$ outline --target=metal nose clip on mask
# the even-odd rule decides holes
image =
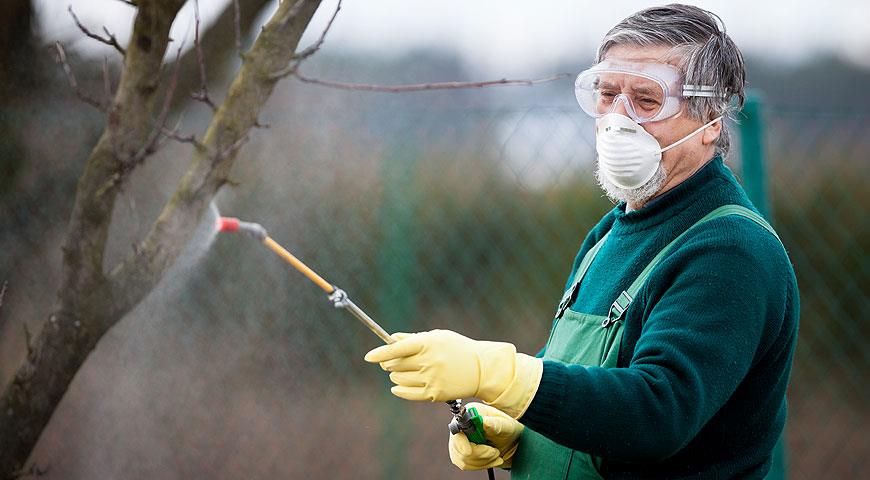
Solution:
[[[681,144],[715,123],[721,120],[721,116],[714,119],[669,146],[662,148],[656,139],[640,125],[627,116],[617,113],[609,113],[600,117],[596,123],[596,150],[601,174],[609,181],[620,188],[633,189],[642,186],[654,176],[661,161],[662,153]]]

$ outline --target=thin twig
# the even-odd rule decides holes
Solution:
[[[78,85],[75,75],[67,59],[65,52],[61,43],[58,40],[55,45],[58,55],[58,61],[61,65],[67,77],[70,86],[80,100],[104,112],[105,109],[102,103],[82,92]]]
[[[223,160],[237,151],[249,140],[249,135],[245,134],[227,147],[223,149],[218,149],[215,154],[214,163],[216,163]]]
[[[199,37],[200,27],[199,1],[195,0],[194,4],[195,16],[195,29],[194,46],[198,60],[200,76],[200,90],[191,94],[192,98],[202,102],[209,106],[214,113],[218,109],[209,96],[207,85],[204,57]]]
[[[70,5],[68,11],[79,29],[87,36],[102,43],[113,47],[123,55],[126,55],[126,51],[119,43],[114,34],[110,33],[106,27],[103,27],[103,31],[106,33],[107,37],[103,37],[90,31],[81,23]]]
[[[180,45],[176,53],[175,66],[165,93],[164,100],[161,110],[158,115],[156,121],[157,129],[155,129],[153,137],[152,144],[156,144],[160,134],[165,127],[171,104],[178,81],[180,70],[180,56],[183,45]]]
[[[242,44],[241,33],[240,18],[241,14],[239,0],[233,0],[234,14],[234,23],[235,45],[238,54],[241,55],[242,53]]]
[[[181,143],[188,143],[194,145],[198,150],[202,150],[206,148],[201,142],[199,142],[194,134],[187,135],[183,135],[179,133],[178,128],[170,129],[162,125],[161,130],[162,135],[166,137],[177,141]]]
[[[174,65],[174,69],[163,100],[163,104],[159,113],[155,121],[155,126],[140,150],[136,153],[129,163],[130,167],[134,166],[156,151],[157,143],[164,129],[178,80],[180,69],[180,64],[179,60],[181,51],[183,47],[183,42],[177,50]]]
[[[248,142],[250,138],[249,135],[245,134],[240,138],[230,145],[220,153],[221,158],[224,158],[237,151],[246,143]]]
[[[294,60],[301,61],[309,57],[319,50],[319,49],[324,42],[326,36],[338,14],[341,9],[342,0],[338,0],[336,8],[318,40],[313,44],[293,56]]]
[[[134,7],[138,7],[137,3],[133,1],[127,0],[118,0],[121,2]]]
[[[161,133],[166,140],[175,140],[181,143],[188,143],[193,145],[198,150],[204,151],[207,148],[200,142],[199,142],[194,134],[186,135],[182,135],[180,131],[184,118],[186,114],[186,110],[183,110],[179,115],[173,128],[169,128],[164,125],[161,128]],[[161,141],[156,148],[162,148],[163,144]]]
[[[368,84],[349,83],[318,79],[305,76],[297,72],[291,73],[302,82],[336,89],[360,91],[369,91],[393,93],[453,89],[480,88],[494,86],[528,86],[555,81],[571,77],[570,73],[563,73],[539,79],[505,79],[477,82],[442,82],[418,84],[390,85]]]
[[[290,59],[296,62],[291,62],[288,66],[280,70],[269,75],[269,78],[275,80],[294,74],[298,71],[301,62],[318,51],[324,42],[325,38],[340,10],[342,1],[339,0],[333,14],[317,41],[308,47],[297,53]]]

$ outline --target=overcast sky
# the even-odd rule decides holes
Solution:
[[[436,2],[420,0],[345,0],[338,18],[329,34],[324,50],[361,54],[395,55],[422,48],[443,48],[457,53],[477,71],[498,75],[538,74],[557,63],[570,63],[573,58],[587,59],[593,54],[598,41],[613,24],[636,10],[662,2],[623,0],[596,2],[576,0],[545,0],[538,2],[523,0],[443,0]],[[733,39],[747,53],[774,57],[790,63],[821,52],[833,51],[870,69],[870,0],[808,1],[711,0],[686,2],[704,7],[720,15]],[[134,9],[116,0],[36,0],[40,5],[41,29],[47,40],[61,39],[93,53],[104,54],[101,46],[81,36],[65,10],[71,4],[83,22],[97,32],[104,24],[125,41],[129,37]],[[302,43],[313,42],[331,14],[337,0],[324,0]],[[192,37],[193,8],[190,0],[173,26],[172,38]],[[201,0],[202,19],[207,22],[230,0]]]

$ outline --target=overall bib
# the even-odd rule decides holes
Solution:
[[[608,368],[616,368],[623,334],[624,313],[652,271],[678,241],[696,226],[713,219],[729,215],[739,215],[753,220],[776,236],[771,226],[757,213],[738,205],[725,205],[714,210],[699,220],[662,249],[631,284],[613,303],[606,316],[602,316],[576,312],[568,308],[576,299],[580,283],[608,236],[609,232],[587,252],[578,268],[572,283],[565,292],[557,309],[553,327],[545,349],[543,359],[565,363]],[[527,427],[521,436],[511,472],[511,479],[548,480],[578,479],[600,480],[601,458],[560,445]]]

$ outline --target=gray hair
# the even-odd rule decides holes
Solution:
[[[726,33],[724,24],[716,14],[694,6],[679,4],[648,8],[638,12],[624,19],[611,29],[602,40],[597,53],[597,62],[601,62],[611,48],[618,45],[631,45],[643,47],[669,45],[679,62],[685,84],[713,86],[716,95],[712,97],[691,97],[687,99],[689,117],[705,123],[719,116],[730,116],[742,107],[745,99],[745,66],[741,52]],[[729,132],[723,122],[721,135],[716,143],[716,152],[724,157],[728,154],[731,144]],[[731,102],[732,97],[736,97],[736,102]]]

